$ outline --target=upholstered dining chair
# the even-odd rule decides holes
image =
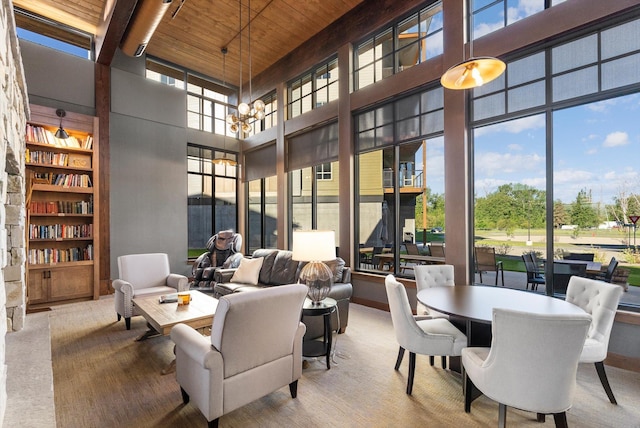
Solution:
[[[454,275],[454,265],[420,265],[414,267],[417,292],[419,292],[424,289],[443,286],[455,286]],[[416,314],[419,316],[430,316],[433,318],[448,318],[448,315],[435,311],[426,307],[425,305],[418,301],[416,307]]]
[[[210,337],[203,336],[192,328],[184,324],[178,324],[171,329],[171,339],[175,342],[176,364],[176,378],[181,390],[184,404],[193,403],[206,417],[209,427],[217,427],[219,417],[288,385],[293,399],[297,394],[297,383],[302,374],[302,341],[306,328],[300,320],[303,305],[308,289],[304,284],[290,284],[248,292],[230,294],[220,298],[214,318]]]
[[[567,427],[566,411],[571,407],[575,391],[578,362],[592,318],[587,313],[570,315],[560,314],[537,314],[498,308],[493,309],[491,348],[469,347],[462,350],[462,363],[464,368],[465,396],[465,412],[470,412],[473,386],[477,387],[485,396],[499,403],[499,427],[505,427],[507,406],[538,414],[538,421],[544,421],[544,414],[553,414],[556,427]]]
[[[580,359],[580,363],[594,363],[601,383],[611,403],[617,404],[606,374],[603,362],[607,355],[608,346],[616,312],[623,290],[621,286],[582,277],[574,276],[569,279],[565,300],[580,307],[592,316],[592,322]]]
[[[399,346],[399,351],[396,363],[395,370],[399,369],[405,350],[409,350],[409,369],[406,393],[411,396],[415,370],[416,354],[421,354],[431,356],[437,355],[442,356],[460,356],[462,349],[466,346],[467,340],[466,336],[461,332],[446,319],[442,318],[416,320],[413,315],[405,289],[402,283],[398,282],[393,275],[386,275],[385,284],[392,321]]]
[[[157,295],[181,292],[189,289],[188,278],[183,275],[170,273],[170,268],[168,255],[164,253],[147,253],[145,254],[135,254],[119,256],[117,260],[119,273],[119,278],[112,282],[112,286],[115,290],[114,301],[118,321],[124,316],[126,329],[130,330],[130,323],[131,317],[140,315],[133,304],[133,298],[139,296]]]

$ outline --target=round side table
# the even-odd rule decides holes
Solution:
[[[318,340],[305,340],[303,343],[303,356],[308,357],[315,357],[326,356],[326,361],[327,369],[330,369],[330,358],[332,339],[331,316],[337,309],[337,301],[331,298],[326,298],[315,305],[309,298],[306,298],[303,306],[302,313],[303,317],[320,316],[324,316],[324,332],[322,341]]]

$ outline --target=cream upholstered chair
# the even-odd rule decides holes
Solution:
[[[454,275],[454,265],[420,265],[414,267],[414,270],[417,290],[418,292],[424,289],[443,286],[455,286]],[[428,315],[434,318],[448,318],[448,315],[430,309],[418,301],[416,307],[416,314],[419,316],[424,316]]]
[[[592,316],[592,322],[580,359],[580,363],[594,363],[600,380],[611,403],[617,404],[607,378],[603,362],[607,355],[608,346],[615,315],[623,290],[621,286],[582,277],[572,276],[569,281],[565,300],[580,307]]]
[[[306,328],[300,321],[302,307],[309,288],[300,284],[291,284],[248,292],[230,294],[220,298],[213,321],[210,339],[190,327],[180,323],[171,329],[171,338],[176,344],[176,377],[180,386],[184,403],[192,402],[203,414],[211,427],[217,427],[219,417],[283,387],[288,384],[293,398],[297,395],[297,382],[302,373],[302,341]]]
[[[467,337],[447,320],[443,318],[416,320],[412,313],[404,286],[392,275],[386,275],[385,285],[393,324],[397,340],[400,346],[395,370],[399,369],[405,349],[410,352],[408,377],[406,393],[411,395],[415,370],[416,354],[447,356],[461,356],[461,351],[466,345]]]
[[[487,397],[499,403],[499,427],[506,426],[506,407],[511,406],[522,410],[538,413],[538,421],[544,421],[544,414],[553,414],[557,427],[567,427],[566,411],[571,407],[576,385],[576,377],[578,362],[592,318],[589,314],[565,315],[535,314],[504,309],[494,308],[493,313],[491,348],[469,347],[462,350],[462,361],[465,371],[465,411],[470,413],[472,390],[474,385]]]
[[[168,255],[164,253],[148,253],[119,256],[118,260],[119,279],[113,280],[112,285],[115,291],[114,302],[118,321],[124,316],[127,330],[130,330],[130,317],[139,315],[132,303],[133,297],[149,295],[158,295],[189,290],[188,277],[177,274],[171,274]]]

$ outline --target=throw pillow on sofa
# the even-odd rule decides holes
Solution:
[[[262,267],[264,258],[260,257],[251,259],[247,258],[243,258],[240,263],[237,269],[230,280],[230,282],[234,283],[242,283],[254,285],[257,285],[258,283],[260,271]]]
[[[331,270],[333,274],[333,282],[336,283],[342,282],[343,275],[345,266],[345,262],[342,258],[338,257],[334,260],[325,262],[325,263]]]

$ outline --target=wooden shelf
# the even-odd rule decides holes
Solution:
[[[59,269],[63,269],[71,267],[82,266],[90,266],[94,265],[94,260],[82,260],[84,261],[63,262],[59,263],[45,264],[28,264],[29,270],[40,270]]]
[[[27,141],[25,157],[27,173],[27,231],[36,226],[66,226],[86,232],[92,230],[92,236],[84,237],[41,239],[27,239],[27,259],[32,261],[56,259],[65,260],[91,256],[92,260],[83,260],[43,264],[27,263],[27,309],[54,303],[61,303],[98,298],[100,294],[99,267],[99,200],[97,193],[99,183],[98,118],[91,116],[68,112],[63,124],[69,135],[82,144],[92,138],[91,149],[65,146],[70,140],[55,140],[52,136],[59,125],[56,109],[30,104],[31,117],[27,127],[27,138],[40,138],[44,142]],[[64,179],[85,183],[91,182],[92,187],[69,186],[47,184],[48,180]],[[34,236],[56,236],[58,232],[43,233]],[[90,224],[91,230],[80,229]],[[86,213],[74,213],[70,211],[78,211]],[[55,145],[46,142],[55,141]],[[46,210],[59,212],[41,212]]]
[[[66,187],[57,185],[43,184],[34,184],[32,189],[35,193],[36,191],[45,192],[58,192],[73,193],[77,193],[94,194],[94,187]]]

